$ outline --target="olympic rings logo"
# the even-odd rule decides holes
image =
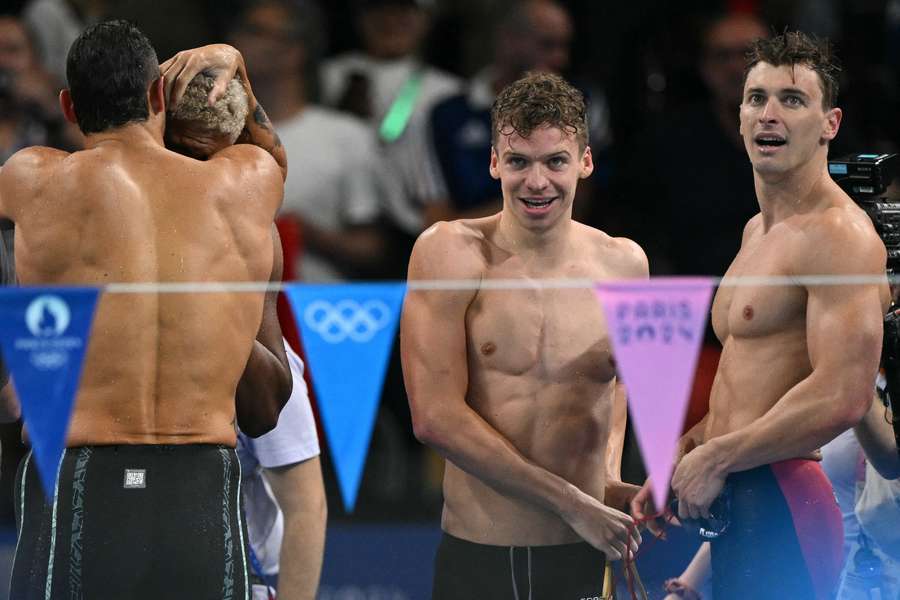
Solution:
[[[353,300],[343,300],[334,305],[324,300],[318,300],[309,304],[304,312],[304,320],[308,327],[315,331],[328,343],[337,344],[349,339],[358,343],[370,342],[374,336],[390,322],[390,308],[381,300],[369,300],[361,304]]]

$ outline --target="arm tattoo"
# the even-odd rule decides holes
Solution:
[[[254,121],[260,126],[267,129],[271,127],[271,125],[268,117],[261,105],[257,105],[253,113]]]

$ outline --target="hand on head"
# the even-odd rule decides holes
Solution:
[[[160,71],[164,80],[165,94],[168,106],[177,107],[190,83],[198,73],[204,72],[215,78],[215,82],[207,97],[210,107],[226,93],[229,82],[237,75],[246,78],[242,57],[236,49],[225,44],[214,44],[180,52],[160,65]]]
[[[249,108],[247,95],[241,83],[235,78],[228,82],[225,94],[219,97],[212,105],[208,104],[209,94],[214,91],[218,81],[213,75],[203,70],[190,81],[177,105],[169,107],[166,117],[165,143],[169,149],[200,159],[204,159],[233,144],[244,129]]]

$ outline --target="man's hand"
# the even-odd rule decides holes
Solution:
[[[630,512],[633,518],[647,527],[651,534],[660,539],[665,539],[665,535],[663,527],[660,521],[665,518],[656,516],[659,512],[656,508],[653,500],[651,479],[648,477],[644,484],[630,502]]]
[[[686,455],[702,444],[702,440],[694,435],[694,429],[692,429],[680,438],[677,446],[674,461],[674,465],[677,467],[685,455]]]
[[[636,553],[641,542],[641,537],[633,519],[626,514],[605,505],[594,498],[577,489],[573,509],[562,516],[575,532],[591,545],[605,553],[609,560],[620,560],[625,556],[629,547],[632,554]]]
[[[616,480],[607,480],[604,496],[604,504],[623,512],[627,512],[634,496],[641,491],[641,486]]]
[[[695,519],[702,517],[709,517],[709,507],[720,493],[723,487],[727,473],[719,469],[718,465],[719,461],[713,444],[708,443],[698,447],[685,455],[675,470],[672,480],[672,487],[679,501],[679,517]]]
[[[183,51],[159,65],[164,80],[167,103],[172,107],[177,106],[191,80],[200,72],[204,72],[216,79],[215,83],[209,94],[209,103],[211,107],[225,92],[228,84],[237,72],[246,81],[246,75],[242,55],[234,48],[225,44],[214,44]]]

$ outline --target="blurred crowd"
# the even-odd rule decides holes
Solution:
[[[739,246],[743,224],[758,211],[751,172],[738,131],[744,51],[749,41],[789,27],[831,37],[843,62],[839,103],[845,119],[831,154],[898,151],[900,144],[900,0],[747,0],[590,2],[586,0],[328,0],[27,0],[0,13],[0,164],[20,148],[37,144],[77,150],[81,134],[62,119],[55,97],[64,85],[67,48],[86,25],[107,18],[128,18],[149,35],[162,61],[185,48],[226,40],[243,52],[255,94],[268,113],[288,153],[289,169],[280,223],[286,251],[285,279],[324,282],[405,277],[406,260],[416,236],[435,221],[488,215],[500,209],[500,184],[489,176],[490,107],[497,92],[529,70],[558,71],[578,86],[589,100],[590,143],[596,167],[593,177],[579,188],[575,218],[613,234],[633,238],[648,251],[652,273],[722,275]],[[434,517],[440,505],[440,463],[413,440],[398,361],[392,361],[357,511],[362,517]],[[17,431],[4,431],[3,473],[15,471]],[[634,455],[625,476],[640,482],[640,460]]]

